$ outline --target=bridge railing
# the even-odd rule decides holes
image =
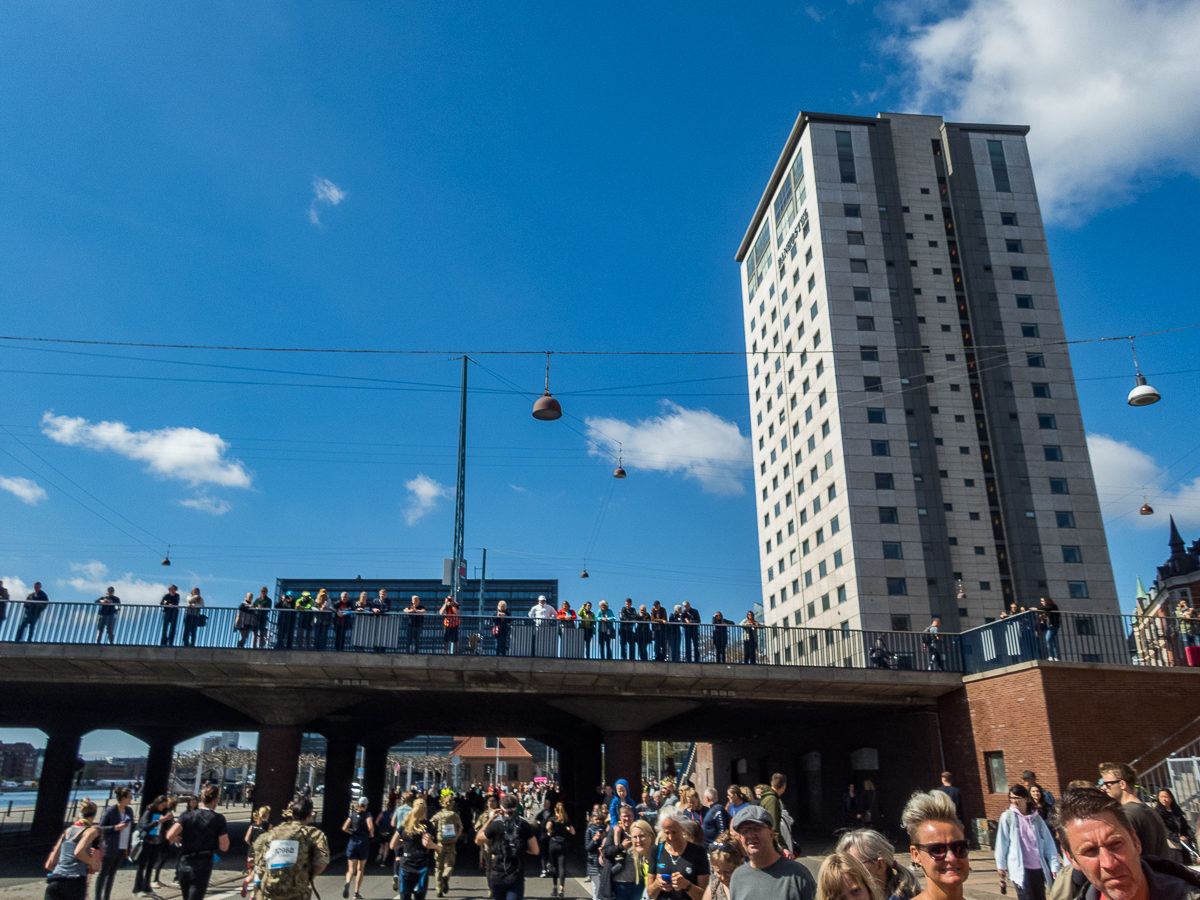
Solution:
[[[1187,649],[1195,646],[1194,655],[1200,664],[1200,620],[1158,616],[1106,615],[1060,611],[1055,618],[1034,610],[997,620],[961,634],[964,672],[972,674],[1032,660],[1055,659],[1065,661],[1168,667],[1189,665]]]
[[[109,615],[96,603],[54,603],[33,605],[10,602],[7,620],[0,624],[0,642],[27,641],[58,644],[111,643],[126,646],[166,646],[208,648],[241,648],[249,652],[288,650],[437,655],[445,654],[576,659],[624,659],[657,662],[951,671],[964,671],[959,635],[871,631],[774,626],[590,622],[511,617],[391,613],[348,613],[264,609],[248,612],[229,607],[165,608],[155,605],[121,604]]]

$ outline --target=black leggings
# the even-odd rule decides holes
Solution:
[[[566,844],[551,840],[548,847],[549,867],[554,885],[565,886]]]
[[[149,891],[155,866],[161,855],[161,846],[144,840],[137,862],[137,870],[134,889],[135,893],[142,891]]]
[[[87,876],[72,877],[52,876],[48,879],[45,894],[45,900],[86,900],[87,892]]]
[[[125,851],[119,850],[115,853],[106,855],[103,859],[100,870],[95,881],[95,900],[110,900],[116,871],[123,866],[125,859]]]

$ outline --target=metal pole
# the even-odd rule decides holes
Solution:
[[[460,565],[464,552],[465,469],[468,362],[468,357],[464,354],[462,362],[462,374],[456,496],[455,524],[454,530],[452,592],[455,604],[461,608],[462,575]]]
[[[500,783],[499,767],[500,755],[500,738],[496,736],[496,754],[495,767],[496,783],[498,787]]]
[[[479,590],[479,596],[477,606],[477,616],[482,617],[484,606],[484,594],[486,582],[486,548],[482,548],[482,566]]]

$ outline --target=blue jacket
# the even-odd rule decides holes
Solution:
[[[710,852],[718,837],[724,832],[729,830],[730,822],[730,817],[728,813],[719,802],[715,802],[705,813],[702,826],[705,848]]]
[[[1008,876],[1014,884],[1023,889],[1025,885],[1025,869],[1019,835],[1018,811],[1011,807],[1000,816],[996,838],[995,861],[998,870],[1007,870]],[[1038,851],[1044,873],[1058,873],[1060,869],[1059,859],[1052,836],[1047,825],[1040,815],[1035,812],[1030,815],[1034,825]],[[1047,875],[1047,885],[1051,881]]]
[[[106,856],[111,857],[118,855],[120,844],[124,838],[127,850],[131,845],[132,841],[133,826],[135,821],[131,807],[126,807],[123,818],[117,805],[113,804],[104,811],[99,824],[104,837]],[[124,820],[127,826],[120,831],[116,831],[116,826]]]
[[[623,805],[633,807],[636,811],[636,805],[627,797],[623,802],[620,797],[615,795],[610,803],[609,811],[610,823],[615,826],[619,819],[620,810]],[[617,785],[625,785],[628,794],[629,787],[626,779],[618,779],[614,784],[614,790]]]

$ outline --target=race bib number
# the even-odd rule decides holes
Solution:
[[[294,866],[298,860],[298,854],[299,842],[294,840],[277,840],[270,843],[265,856],[267,866],[270,870]]]
[[[444,838],[455,838],[455,827],[453,823],[446,822],[441,825],[441,836]]]

